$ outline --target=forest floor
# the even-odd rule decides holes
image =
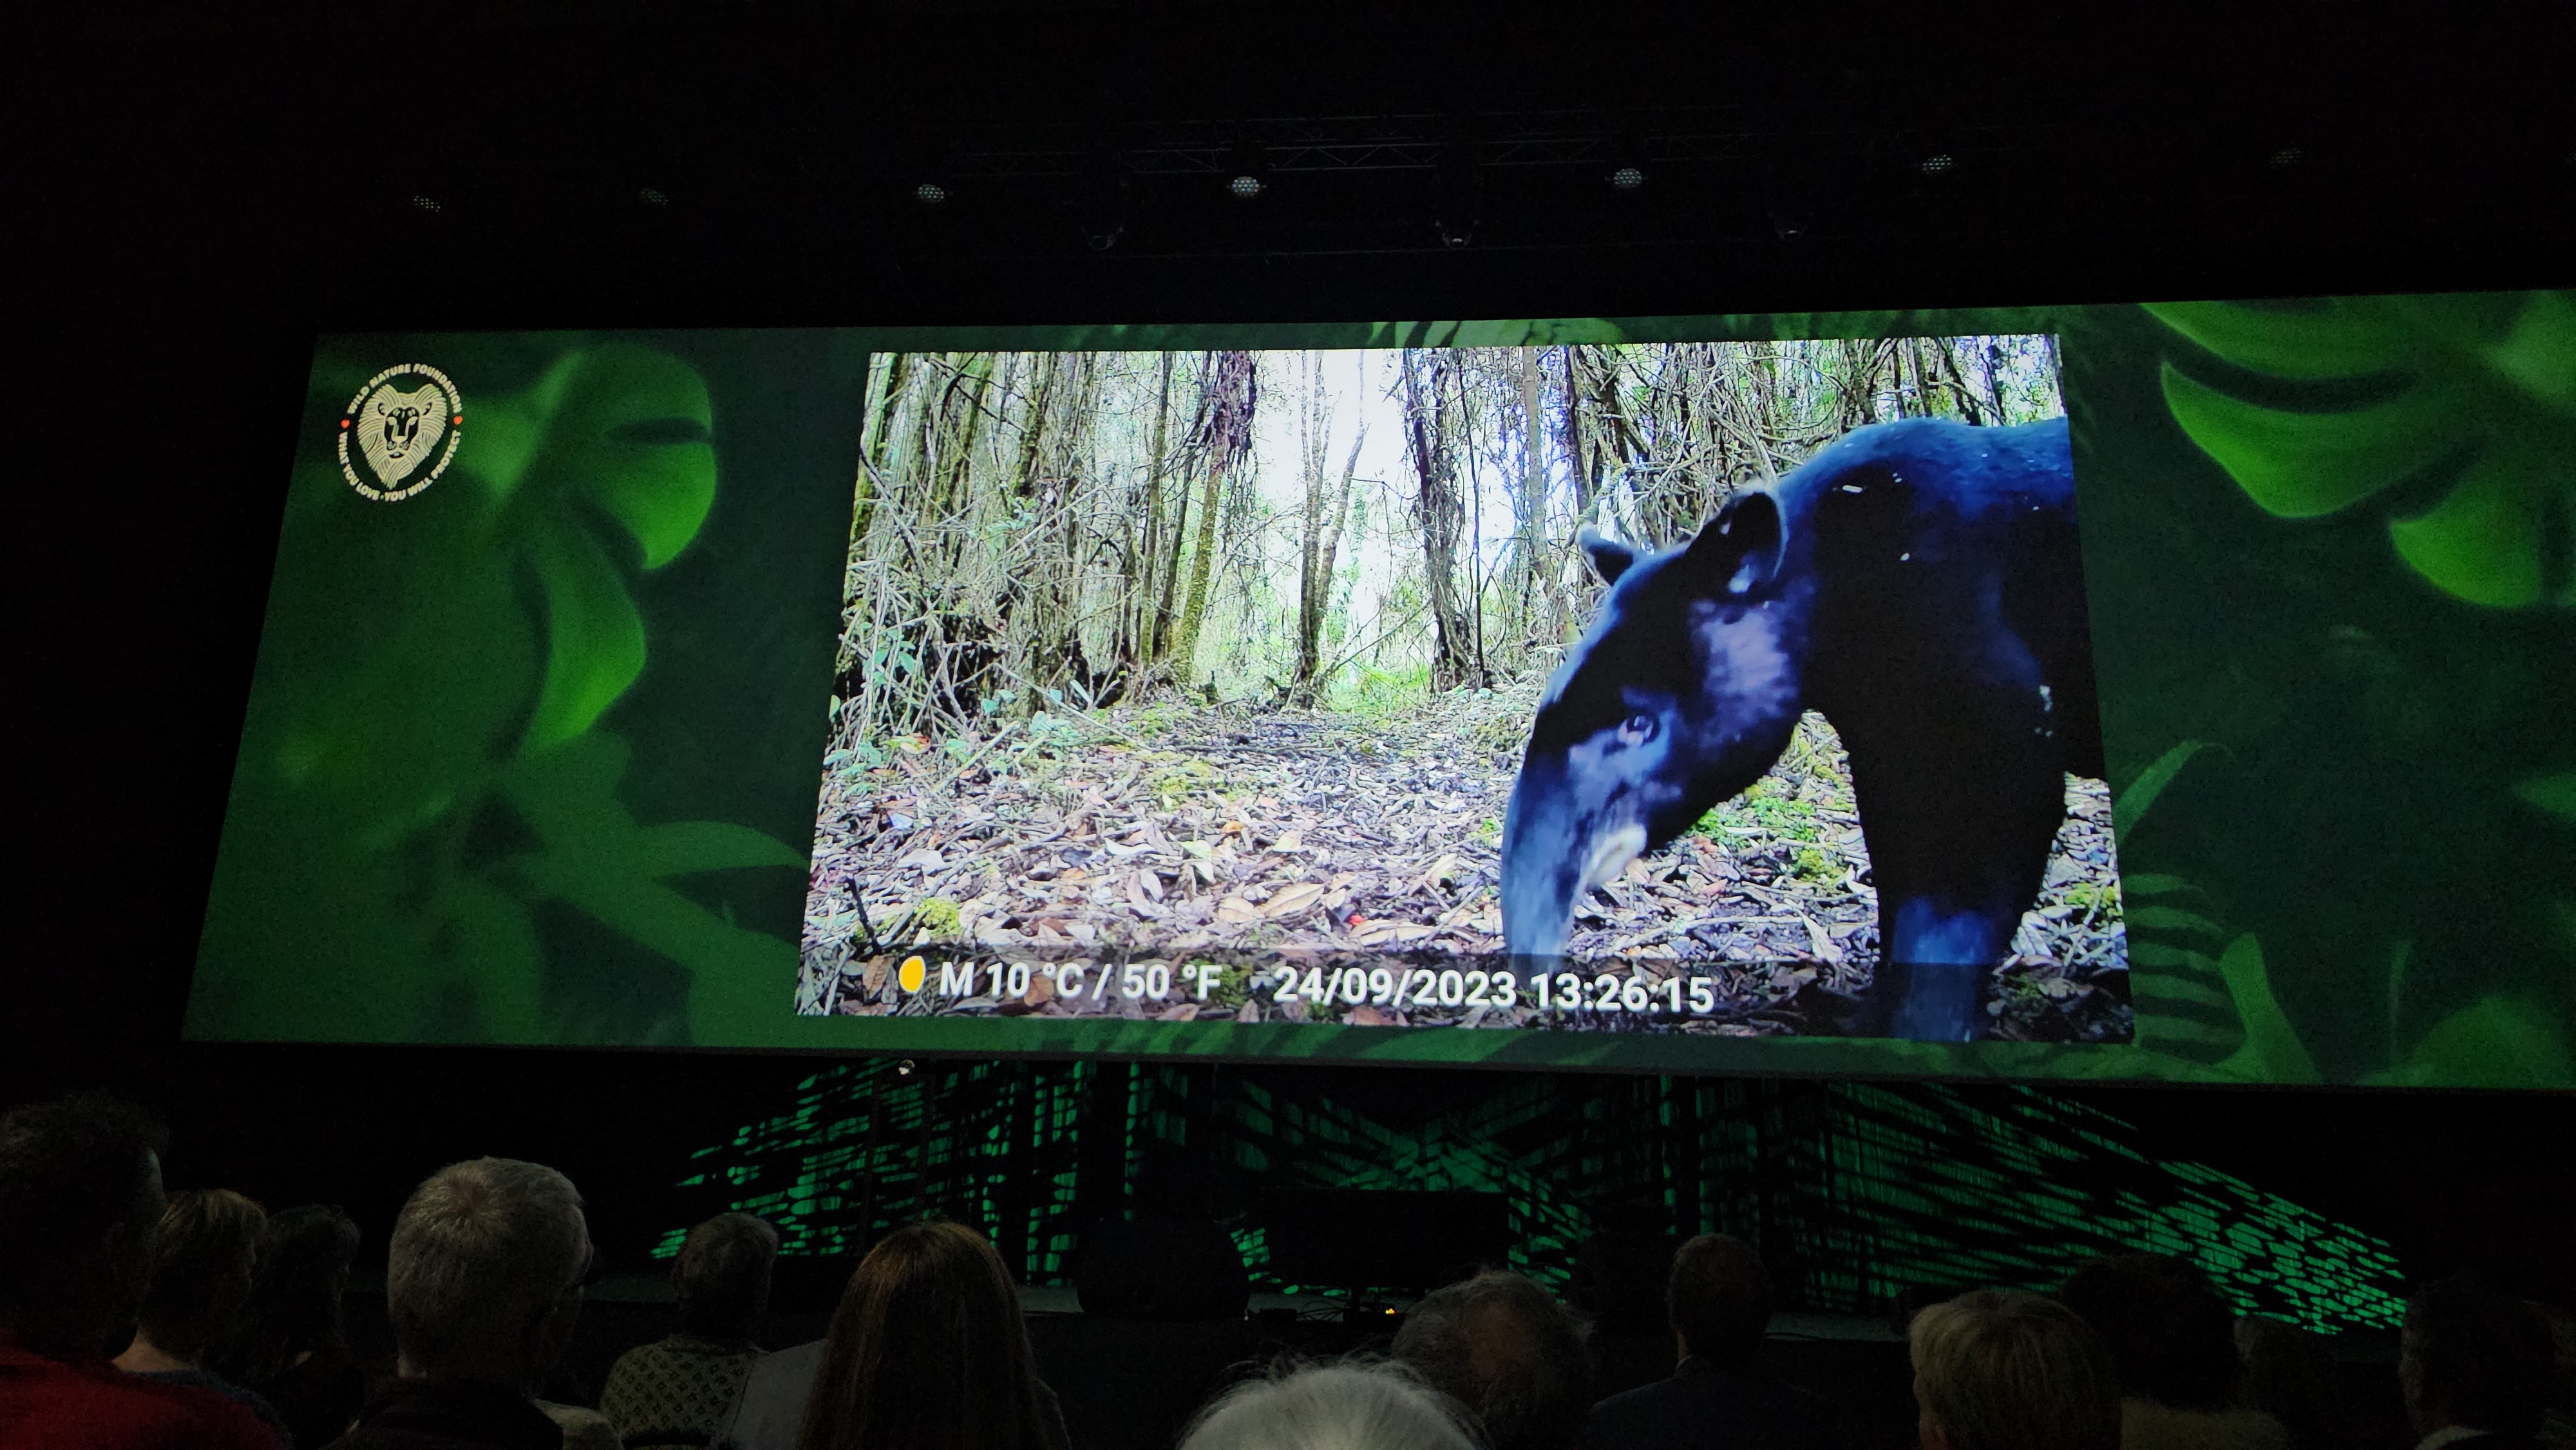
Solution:
[[[1408,709],[1376,714],[1161,705],[1035,718],[973,742],[900,741],[882,766],[839,765],[824,782],[797,1006],[803,1013],[1191,1017],[1223,1015],[1239,1021],[1337,1021],[1351,1025],[1588,1026],[1748,1035],[1835,1033],[1868,980],[1877,949],[1876,905],[1844,755],[1829,725],[1811,713],[1773,772],[1664,851],[1638,861],[1579,905],[1568,954],[1664,983],[1677,975],[1714,979],[1715,1010],[1682,1018],[1565,1012],[1518,993],[1510,1004],[1431,1000],[1371,1000],[1286,990],[1281,964],[1343,968],[1502,967],[1497,887],[1500,828],[1534,694],[1527,690],[1449,693]],[[2127,1041],[2131,1028],[2108,796],[2101,782],[2069,779],[2068,812],[2037,901],[1991,994],[1998,1038],[2052,1041]],[[966,947],[991,960],[1230,963],[1206,990],[1142,997],[1058,992],[1045,973],[959,999],[899,990],[892,971],[902,948]]]

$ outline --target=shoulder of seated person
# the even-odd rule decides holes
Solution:
[[[162,1380],[139,1375],[120,1375],[129,1386],[164,1400],[172,1431],[184,1435],[188,1444],[210,1447],[253,1446],[266,1450],[279,1444],[278,1437],[250,1406],[202,1383]]]

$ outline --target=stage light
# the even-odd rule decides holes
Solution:
[[[1611,140],[1609,147],[1608,168],[1603,174],[1603,181],[1615,192],[1622,195],[1634,195],[1645,187],[1649,178],[1645,148],[1642,136],[1634,133],[1624,133]]]
[[[2273,150],[2268,157],[2268,166],[2277,171],[2283,171],[2295,168],[2303,163],[2305,156],[2303,148],[2295,145],[2284,145]]]
[[[1105,146],[1091,156],[1080,209],[1080,224],[1088,245],[1095,251],[1107,251],[1117,246],[1127,227],[1132,185],[1126,172],[1124,156]]]
[[[1955,157],[1947,151],[1938,151],[1924,157],[1918,162],[1918,172],[1927,177],[1938,177],[1954,171],[1958,164]]]
[[[1435,229],[1445,247],[1458,248],[1470,244],[1480,218],[1483,174],[1474,145],[1460,141],[1445,148],[1435,166],[1436,212],[1434,218]]]
[[[933,208],[943,206],[951,197],[947,187],[936,181],[924,180],[913,189],[913,197],[921,206]]]
[[[1769,214],[1769,220],[1777,238],[1784,242],[1793,241],[1803,236],[1808,227],[1804,217],[1790,212],[1774,209]]]
[[[637,200],[644,205],[657,208],[667,207],[671,202],[667,194],[655,187],[645,186],[637,192]]]
[[[411,204],[414,209],[426,213],[436,213],[443,210],[442,203],[436,198],[423,194],[416,194],[411,200]]]
[[[1223,164],[1229,195],[1239,202],[1250,202],[1264,195],[1268,189],[1266,150],[1247,140],[1240,141],[1229,149]]]

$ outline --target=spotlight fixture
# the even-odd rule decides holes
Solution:
[[[411,200],[411,205],[415,210],[425,213],[436,213],[443,210],[442,204],[437,198],[424,194],[416,194]]]
[[[1645,187],[1649,178],[1642,138],[1634,134],[1618,136],[1611,144],[1608,170],[1603,173],[1603,180],[1614,192],[1623,195],[1634,195]]]
[[[1768,218],[1777,239],[1783,242],[1794,241],[1803,236],[1807,228],[1807,222],[1801,215],[1775,208],[1769,212]]]
[[[1080,226],[1089,245],[1094,251],[1106,251],[1115,247],[1126,232],[1132,187],[1123,157],[1113,149],[1105,146],[1091,156],[1080,208]]]
[[[670,203],[670,197],[658,188],[648,186],[638,189],[637,200],[643,205],[655,208],[666,208]]]
[[[1917,168],[1920,174],[1926,177],[1939,177],[1953,172],[1958,166],[1956,158],[1948,151],[1937,151],[1923,157],[1918,163]]]
[[[1226,187],[1229,195],[1239,202],[1254,201],[1268,191],[1266,154],[1263,148],[1245,140],[1230,149],[1225,160]]]
[[[925,208],[937,208],[945,205],[950,199],[949,189],[938,181],[924,180],[917,184],[912,193],[915,201]]]
[[[2297,168],[2305,161],[2305,153],[2302,147],[2295,145],[2281,145],[2272,150],[2267,158],[2267,163],[2274,171],[2285,171]]]
[[[1480,218],[1484,175],[1473,143],[1456,142],[1443,149],[1435,167],[1436,212],[1434,218],[1435,229],[1444,245],[1456,249],[1470,244]]]

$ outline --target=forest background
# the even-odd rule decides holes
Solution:
[[[902,1011],[877,947],[920,940],[1023,946],[1497,947],[1491,847],[1538,689],[1590,617],[1601,591],[1574,542],[1586,525],[1655,548],[1685,540],[1730,492],[1770,482],[1855,426],[1913,416],[2010,426],[2063,413],[2055,339],[2030,334],[1812,341],[1318,351],[888,353],[872,362],[800,1004],[806,1011]],[[1574,949],[1651,958],[1722,955],[1743,965],[1709,1031],[1823,1031],[1865,982],[1876,929],[1847,771],[1829,727],[1813,717],[1779,770],[1686,844],[1595,898]],[[2123,965],[2106,798],[2077,790],[2074,821],[2006,997],[2008,1036],[2126,1038],[2125,1008],[2093,978]],[[1248,1023],[1279,1005],[1227,991],[1216,1004]],[[1339,1020],[1392,1025],[1406,1015],[1349,1002]],[[1039,997],[968,1008],[1069,1013]],[[1519,1021],[1520,1013],[1429,1013],[1430,1020]]]

